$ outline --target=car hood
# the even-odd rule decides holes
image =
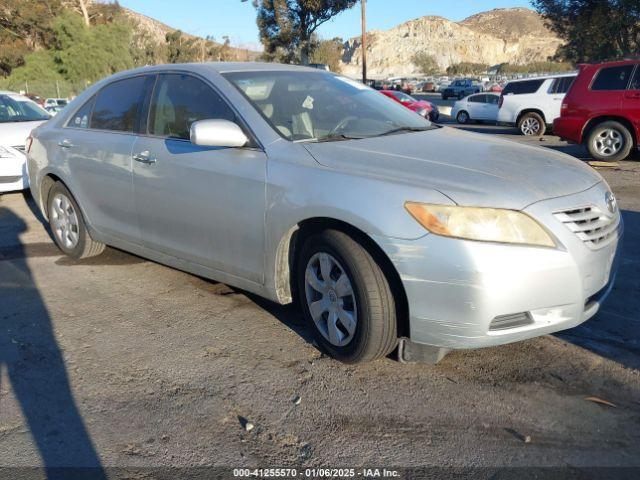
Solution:
[[[28,122],[20,122],[0,123],[0,145],[7,146],[24,146],[27,138],[33,129],[44,123],[44,121],[32,121]]]
[[[444,127],[426,131],[365,139],[326,143],[308,143],[304,145],[317,162],[326,167],[365,176],[371,176],[436,190],[444,194],[460,205],[520,209],[538,201],[584,191],[603,180],[599,174],[589,166],[570,156],[540,147],[529,146],[484,135]]]

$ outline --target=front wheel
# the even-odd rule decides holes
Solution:
[[[631,134],[627,128],[618,122],[612,121],[608,121],[602,123],[591,130],[587,139],[587,147],[592,157],[598,160],[607,161],[616,161],[623,160],[630,155],[633,144],[633,139]]]
[[[334,358],[346,363],[360,363],[374,360],[388,355],[397,345],[397,328],[395,300],[385,275],[370,253],[346,233],[334,230],[327,230],[309,237],[306,241],[297,260],[297,283],[300,303],[306,320],[319,344]]]
[[[75,259],[87,258],[101,254],[105,248],[104,244],[93,240],[90,236],[80,209],[74,198],[64,184],[58,182],[53,185],[49,193],[47,207],[49,222],[55,243],[67,255]]]
[[[461,111],[457,114],[456,118],[457,122],[461,124],[466,124],[468,123],[470,119],[469,114],[465,111]]]

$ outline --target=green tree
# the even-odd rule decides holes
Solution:
[[[318,40],[314,42],[314,46],[309,59],[311,63],[327,64],[331,71],[338,73],[341,71],[341,61],[343,53],[343,40],[338,38],[327,40]]]
[[[456,64],[450,65],[446,70],[447,75],[475,75],[483,73],[487,71],[490,67],[485,64],[469,62],[461,62]]]
[[[412,62],[420,71],[422,73],[426,75],[433,75],[437,74],[441,72],[440,66],[436,60],[433,55],[428,54],[425,52],[419,52],[412,56]]]
[[[574,68],[572,64],[565,62],[559,62],[547,61],[545,62],[535,62],[519,65],[506,63],[499,65],[496,72],[503,74],[532,73],[552,73],[567,72],[573,70]]]
[[[176,30],[166,35],[167,49],[167,61],[170,63],[184,63],[202,61],[202,49],[193,38],[189,38],[181,30]]]
[[[555,58],[575,63],[604,60],[623,57],[627,55],[637,54],[640,49],[640,2],[636,0],[532,0],[534,7],[545,19],[550,28],[565,42],[557,51]]]
[[[351,8],[356,4],[358,0],[253,0],[253,4],[257,10],[257,24],[259,28],[261,41],[265,47],[264,52],[265,59],[282,61],[289,63],[298,62],[306,64],[314,47],[312,36],[317,28],[341,12]]]

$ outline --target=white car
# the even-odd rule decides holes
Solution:
[[[451,117],[456,119],[457,123],[465,124],[471,121],[488,121],[495,122],[497,118],[500,95],[493,93],[481,93],[468,96],[456,102],[453,107],[451,113]]]
[[[27,97],[15,93],[0,91],[0,193],[25,189],[29,187],[28,177],[26,167],[25,147],[26,140],[29,136],[31,131],[50,118],[49,114],[42,108]]]
[[[65,98],[47,98],[44,102],[44,108],[55,107],[65,107],[69,102],[69,100]]]
[[[558,75],[510,81],[502,91],[497,119],[499,123],[515,125],[523,135],[535,135],[540,136],[544,135],[548,125],[552,125],[554,120],[560,116],[561,104],[566,94],[576,77],[576,73]]]

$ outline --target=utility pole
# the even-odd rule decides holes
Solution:
[[[366,47],[366,0],[361,0],[361,17],[362,39],[362,79],[363,83],[366,83],[367,77]]]

